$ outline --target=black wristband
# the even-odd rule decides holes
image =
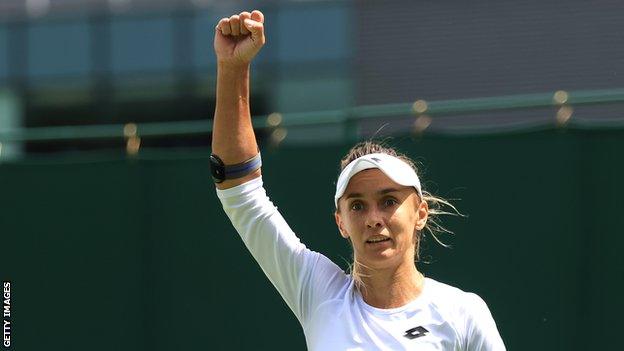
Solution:
[[[210,155],[210,160],[211,172],[214,182],[219,183],[229,179],[234,179],[243,177],[259,169],[262,165],[260,153],[257,154],[257,155],[241,163],[232,165],[225,165],[219,157],[213,154]]]

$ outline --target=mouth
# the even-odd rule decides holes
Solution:
[[[367,240],[366,241],[367,244],[377,244],[392,240],[388,237],[382,236],[376,236],[371,238],[370,238]]]

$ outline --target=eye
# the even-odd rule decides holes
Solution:
[[[359,211],[363,209],[364,208],[362,203],[358,201],[353,201],[355,202],[351,203],[350,208],[353,211]]]
[[[399,203],[398,202],[396,199],[392,198],[388,198],[383,201],[384,207],[391,207]]]

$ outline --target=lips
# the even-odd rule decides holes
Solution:
[[[366,243],[373,244],[379,243],[391,240],[389,237],[385,236],[374,236],[366,240]]]

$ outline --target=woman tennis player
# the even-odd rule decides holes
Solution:
[[[430,225],[437,199],[424,192],[412,162],[392,149],[370,142],[357,144],[343,160],[334,198],[336,223],[342,236],[351,242],[354,254],[353,273],[347,274],[322,254],[306,249],[267,196],[263,186],[260,168],[261,162],[250,118],[249,99],[249,64],[265,43],[263,14],[258,10],[221,19],[216,27],[214,45],[218,61],[217,100],[214,122],[211,162],[212,172],[223,208],[255,259],[298,319],[304,331],[308,349],[316,351],[351,350],[506,350],[489,310],[482,298],[423,276],[417,269],[416,264],[421,234]]]

